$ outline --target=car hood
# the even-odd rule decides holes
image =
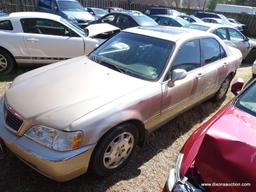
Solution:
[[[107,23],[101,23],[97,24],[92,24],[85,28],[88,30],[88,37],[93,37],[97,35],[105,33],[110,32],[120,31],[120,28],[114,26]]]
[[[144,86],[148,82],[121,73],[91,61],[87,57],[83,56],[57,64],[40,68],[23,75],[17,78],[10,89],[6,93],[6,100],[9,106],[25,119],[31,120],[36,124],[41,124],[53,127],[59,129],[65,129],[74,121],[87,114],[103,106]]]
[[[190,160],[194,159],[194,163],[193,165],[200,176],[205,183],[255,183],[256,173],[255,167],[256,163],[256,117],[240,110],[231,105],[229,105],[221,116],[207,129],[201,130],[198,136],[199,146],[194,145],[192,148],[197,149],[194,153],[194,157],[190,156]],[[214,187],[210,188],[210,191],[222,191],[228,189],[223,186]],[[251,191],[250,187],[245,187],[235,187],[236,191]],[[192,165],[192,161],[190,161],[190,165]],[[232,192],[232,189],[228,190]]]
[[[95,19],[91,14],[85,11],[63,11],[63,13],[69,16],[71,16],[75,18],[76,19],[87,21],[94,21]]]

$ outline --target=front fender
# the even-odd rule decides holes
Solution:
[[[111,129],[124,122],[130,121],[131,120],[135,120],[140,122],[143,123],[143,118],[141,114],[137,111],[132,109],[127,109],[129,110],[121,111],[117,111],[113,113],[109,114],[109,112],[107,113],[100,113],[102,114],[97,113],[97,115],[93,113],[90,113],[74,122],[73,121],[72,127],[75,127],[75,129],[83,130],[84,134],[84,138],[83,143],[84,145],[93,144],[97,143],[100,139],[106,133]]]

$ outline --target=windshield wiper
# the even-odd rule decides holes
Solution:
[[[101,60],[99,58],[97,55],[90,55],[89,58],[90,59],[95,62],[103,65],[110,68],[120,72],[121,73],[127,74],[125,73],[127,73],[126,70],[125,70],[114,64],[111,64]]]

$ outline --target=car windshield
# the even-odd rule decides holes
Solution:
[[[92,10],[97,14],[99,15],[108,14],[108,12],[106,10],[94,8]]]
[[[58,1],[59,6],[61,10],[66,11],[85,11],[85,9],[79,2],[75,1]]]
[[[97,63],[101,64],[125,74],[146,80],[157,80],[161,75],[167,63],[174,46],[174,43],[170,41],[142,35],[125,32],[121,32],[103,44],[89,55],[89,59]]]
[[[141,26],[157,26],[158,24],[151,18],[145,15],[137,15],[139,16],[135,16],[133,17],[136,22]]]
[[[195,24],[189,24],[191,25],[187,25],[186,27],[192,29],[200,30],[203,31],[207,31],[209,28],[210,27]]]
[[[256,116],[256,80],[252,85],[243,92],[237,100],[235,106],[240,109],[254,116]]]

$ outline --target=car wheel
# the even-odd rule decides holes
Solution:
[[[104,136],[97,145],[93,154],[92,157],[90,166],[93,173],[99,176],[106,176],[110,175],[126,165],[134,151],[138,142],[139,135],[137,127],[129,123],[125,123],[113,129]]]
[[[243,63],[248,64],[253,64],[255,62],[256,58],[256,49],[254,49],[256,48],[252,49],[244,60]]]
[[[217,101],[223,100],[226,96],[226,94],[229,88],[230,84],[232,80],[232,77],[230,76],[228,76],[221,85],[221,86],[217,93],[216,94],[214,99]]]
[[[15,66],[15,62],[13,58],[10,54],[10,53],[4,50],[0,49],[0,74],[8,74],[14,70]]]

